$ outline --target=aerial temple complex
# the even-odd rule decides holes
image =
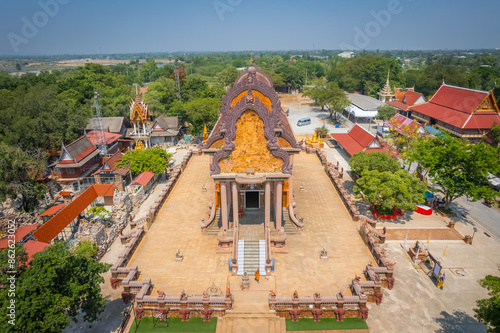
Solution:
[[[276,250],[286,252],[286,235],[283,223],[284,213],[298,229],[301,225],[292,211],[295,204],[293,200],[293,158],[301,149],[295,138],[287,119],[287,115],[283,109],[269,77],[263,72],[252,65],[248,70],[239,76],[234,85],[224,97],[219,119],[202,148],[203,153],[210,155],[210,174],[214,183],[213,201],[210,218],[202,228],[205,232],[214,221],[216,211],[220,210],[221,227],[218,237],[218,253],[235,251],[232,263],[233,271],[241,275],[246,271],[254,273],[237,260],[238,249],[243,252],[245,241],[259,241],[265,263],[260,263],[261,274],[270,274],[271,265],[269,255],[270,245]]]
[[[385,235],[375,231],[376,222],[360,214],[355,202],[343,185],[343,170],[329,162],[323,150],[314,148],[313,143],[322,143],[320,138],[298,142],[270,78],[253,64],[239,76],[223,98],[218,120],[210,132],[205,126],[202,144],[190,149],[179,164],[169,173],[168,178],[145,217],[130,220],[130,232],[121,232],[119,237],[125,248],[110,270],[112,289],[121,288],[123,302],[134,301],[135,317],[180,317],[184,322],[191,316],[203,317],[204,322],[217,317],[217,332],[231,332],[236,325],[270,329],[274,332],[286,332],[284,317],[296,322],[300,318],[334,318],[338,321],[352,317],[367,319],[369,309],[366,303],[382,303],[382,287],[392,289],[394,282],[394,264],[388,260],[381,245],[385,242]],[[137,99],[131,106],[131,117],[137,137],[147,136],[147,108]],[[147,139],[137,139],[137,145],[151,146]],[[359,231],[352,221],[361,221]],[[297,208],[307,219],[298,216]]]

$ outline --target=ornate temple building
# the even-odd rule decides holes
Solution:
[[[209,221],[202,223],[202,230],[207,228],[213,223],[220,223],[218,252],[238,252],[238,243],[242,244],[246,241],[257,241],[266,246],[265,270],[262,263],[259,267],[262,274],[269,273],[271,265],[269,254],[271,245],[277,251],[286,252],[286,235],[283,224],[284,218],[289,219],[300,225],[300,221],[294,216],[293,183],[293,158],[301,149],[295,138],[290,125],[269,77],[259,69],[251,65],[248,70],[241,74],[223,99],[218,121],[202,148],[203,152],[210,155],[210,171],[213,182],[213,202]],[[242,266],[238,267],[238,258],[233,258],[232,263],[233,272],[242,273]],[[220,221],[214,221],[216,215],[220,217]]]
[[[133,125],[133,130],[130,134],[130,138],[134,140],[136,148],[147,148],[151,147],[151,136],[150,115],[147,107],[143,101],[139,98],[139,94],[136,94],[136,99],[131,103],[130,108],[130,120]]]
[[[389,77],[390,73],[388,72],[387,80],[385,85],[383,89],[378,93],[379,97],[379,100],[383,102],[390,102],[396,99],[396,95],[393,91],[390,85],[390,82]]]
[[[409,108],[411,112],[411,117],[417,120],[426,126],[430,125],[445,131],[456,137],[465,138],[472,142],[480,141],[483,138],[494,123],[500,124],[500,111],[498,107],[492,91],[481,91],[448,85],[443,83],[437,91],[428,102],[415,105]]]

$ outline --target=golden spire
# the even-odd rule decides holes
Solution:
[[[203,143],[204,145],[207,141],[208,137],[208,133],[206,124],[204,125],[203,138]]]

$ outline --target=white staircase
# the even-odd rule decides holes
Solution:
[[[244,275],[245,270],[248,275],[254,275],[258,268],[260,275],[266,275],[265,264],[266,253],[265,244],[265,240],[252,241],[238,240],[238,266],[237,275]]]

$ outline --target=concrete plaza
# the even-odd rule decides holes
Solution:
[[[288,254],[272,254],[275,258],[275,284],[279,295],[291,295],[297,289],[301,295],[311,295],[315,292],[333,295],[341,289],[347,292],[349,283],[356,274],[361,275],[364,267],[373,258],[357,232],[358,223],[352,222],[341,201],[324,171],[317,157],[313,154],[300,153],[295,159],[294,167],[295,175],[294,191],[300,215],[305,218],[306,225],[302,234],[288,236]],[[189,294],[200,294],[214,283],[224,291],[229,276],[228,267],[229,254],[216,254],[217,236],[205,236],[201,234],[200,225],[201,218],[206,218],[207,206],[210,199],[210,186],[211,182],[208,165],[208,156],[194,156],[179,180],[129,264],[138,265],[142,278],[151,278],[156,289],[171,294],[179,294],[184,290]],[[319,255],[324,246],[328,252],[329,258],[326,262],[320,260]],[[176,262],[175,253],[179,248],[184,256],[184,262]],[[238,288],[239,282],[230,283],[232,288]],[[208,187],[208,192],[201,191],[204,185]],[[306,190],[299,190],[302,184]]]

